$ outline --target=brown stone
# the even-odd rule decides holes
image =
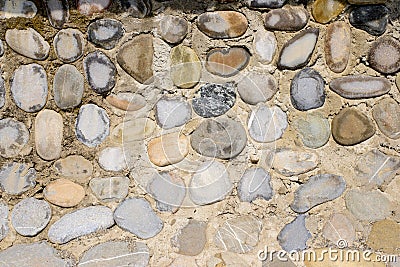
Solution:
[[[161,167],[177,163],[183,160],[187,155],[189,151],[189,139],[184,135],[178,133],[172,133],[160,136],[151,140],[148,144],[147,148],[150,161],[154,164]]]
[[[350,219],[346,215],[339,213],[334,213],[329,219],[324,226],[322,232],[323,236],[330,241],[337,245],[340,240],[345,240],[349,247],[353,243],[356,237],[355,227]]]
[[[386,74],[394,73],[400,70],[400,42],[392,37],[388,36],[384,36],[376,40],[371,46],[368,57],[368,60],[372,68],[379,72]]]
[[[106,101],[112,106],[125,111],[134,111],[138,110],[142,108],[146,105],[146,101],[144,97],[138,94],[126,93],[118,93],[116,94],[110,94],[110,95],[106,97]]]
[[[392,139],[396,139],[400,138],[400,106],[398,102],[391,98],[387,98],[379,101],[373,108],[373,116],[379,128],[383,134]]]
[[[344,71],[348,64],[351,48],[351,34],[349,25],[345,22],[339,21],[330,24],[327,28],[325,39],[325,56],[326,62],[328,66],[333,72],[340,73]]]
[[[386,78],[382,77],[376,77],[364,75],[351,75],[332,79],[329,85],[330,89],[341,96],[348,99],[354,99],[371,98],[380,96],[385,94],[389,92],[391,88],[391,84]]]
[[[242,35],[246,32],[248,26],[248,22],[246,17],[241,13],[234,11],[216,11],[214,12],[208,12],[201,14],[198,18],[197,23],[198,29],[208,36],[212,38],[222,39],[227,38],[234,38],[238,37]]]
[[[307,10],[303,7],[299,6],[285,6],[284,8],[272,10],[265,15],[264,25],[266,29],[270,30],[291,31],[296,31],[300,30],[305,27],[309,19],[309,14]]]
[[[171,240],[172,245],[178,249],[178,253],[183,255],[194,256],[200,254],[203,250],[205,246],[207,240],[206,235],[206,229],[207,225],[206,223],[194,220],[190,220],[188,224],[179,231]]]
[[[230,48],[217,48],[213,49],[208,53],[207,57],[206,68],[210,73],[225,77],[229,77],[234,75],[245,68],[248,64],[250,59],[250,54],[247,49],[240,47],[234,47]]]
[[[372,228],[367,241],[368,246],[375,250],[382,251],[385,253],[397,253],[400,246],[400,224],[394,221],[385,219],[385,220],[379,221],[373,224]]]
[[[53,160],[59,158],[61,153],[62,148],[63,132],[63,121],[62,116],[58,113],[52,110],[43,110],[39,112],[35,120],[35,139],[36,151],[40,157],[46,160]]]
[[[372,137],[375,133],[375,127],[372,121],[365,115],[356,109],[354,108],[344,108],[336,115],[332,121],[332,134],[334,138],[339,144],[344,145],[354,145],[362,142]]]
[[[317,0],[313,3],[312,8],[312,14],[314,18],[317,22],[322,23],[324,24],[329,22],[335,18],[343,11],[346,6],[346,1],[344,0]]]
[[[62,207],[73,207],[77,205],[81,202],[85,195],[85,191],[83,187],[69,180],[65,179],[59,179],[54,181],[47,185],[44,191],[44,196],[46,200],[55,205]]]

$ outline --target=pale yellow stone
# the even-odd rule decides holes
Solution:
[[[148,144],[147,148],[150,161],[154,164],[161,167],[177,163],[183,160],[187,155],[189,151],[189,140],[186,136],[179,133],[171,133],[152,139]]]
[[[200,61],[195,51],[187,46],[180,45],[171,49],[171,63],[172,61],[171,78],[175,85],[181,88],[191,88],[195,86],[199,82],[201,74],[202,66]]]
[[[85,195],[85,191],[83,187],[69,180],[65,179],[59,179],[54,181],[47,185],[44,191],[44,196],[46,200],[55,205],[63,207],[72,207],[78,205],[83,199]]]
[[[367,241],[368,246],[375,250],[383,251],[385,253],[389,253],[393,254],[399,252],[400,244],[400,224],[394,221],[390,220],[383,220],[377,222],[373,224],[370,234]]]
[[[61,153],[62,148],[63,130],[63,121],[62,116],[58,113],[54,111],[50,110],[44,110],[39,112],[35,120],[35,137],[36,151],[40,157],[46,160],[53,160],[59,158]]]
[[[154,121],[146,118],[137,118],[137,119],[126,121],[118,125],[112,130],[111,135],[111,139],[115,142],[122,144],[126,144],[131,142],[143,140],[151,136],[155,129],[156,125]]]

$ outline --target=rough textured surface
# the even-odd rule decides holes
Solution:
[[[313,148],[318,148],[324,146],[328,141],[331,134],[330,125],[328,119],[324,118],[322,114],[318,112],[309,113],[304,116],[297,118],[293,121],[293,125],[299,135],[302,142],[306,147]]]
[[[369,52],[368,59],[370,63],[372,68],[382,73],[387,74],[394,73],[400,70],[400,42],[392,37],[386,36],[380,38],[372,44]]]
[[[105,178],[95,178],[91,179],[89,185],[92,191],[99,200],[106,202],[121,200],[125,198],[128,194],[130,181],[128,177],[109,177]]]

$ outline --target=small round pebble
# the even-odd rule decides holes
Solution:
[[[266,172],[262,167],[258,167],[256,168],[250,168],[245,171],[241,178],[237,188],[238,192],[238,196],[241,201],[247,202],[251,202],[258,198],[261,198],[266,200],[270,200],[273,195],[273,189],[270,184],[271,178],[270,174]]]
[[[84,36],[79,30],[75,29],[63,29],[58,32],[54,38],[53,43],[54,48],[57,55],[60,60],[64,62],[69,63],[73,62],[79,59],[83,55],[86,41]]]
[[[166,42],[174,44],[181,42],[186,36],[188,32],[189,28],[189,25],[187,20],[186,19],[175,16],[170,15],[166,15],[161,19],[159,27],[160,34],[161,36]]]
[[[121,171],[127,168],[127,166],[124,152],[122,147],[107,147],[100,152],[99,157],[99,164],[104,170],[111,171],[117,171],[115,172]]]
[[[122,23],[116,20],[112,19],[99,19],[89,24],[88,29],[88,40],[97,46],[108,50],[114,48],[118,43],[124,34],[124,29]]]
[[[103,53],[99,51],[95,51],[87,55],[84,59],[83,63],[85,75],[88,82],[92,90],[99,94],[107,93],[113,89],[116,83],[116,79],[117,71],[115,66],[113,62]]]
[[[0,156],[7,158],[16,157],[27,144],[29,140],[29,136],[30,134],[27,128],[24,123],[15,120],[11,118],[5,118],[0,121]]]
[[[175,97],[163,97],[156,103],[155,110],[155,114],[158,125],[164,129],[169,129],[181,126],[188,122],[191,118],[192,114],[192,110],[189,103],[187,103],[184,99]]]

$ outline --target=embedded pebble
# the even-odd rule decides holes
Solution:
[[[153,39],[152,35],[148,34],[142,34],[137,36],[120,47],[116,58],[118,63],[122,69],[139,82],[143,84],[151,78],[153,77],[153,58],[154,54]]]
[[[105,10],[111,3],[113,1],[109,0],[78,0],[77,3],[78,11],[82,14],[88,16],[92,15],[92,14],[101,12]]]
[[[0,73],[0,110],[3,106],[4,107],[6,100],[6,95],[5,82],[2,76],[1,75],[1,71]],[[0,48],[0,58],[1,56],[1,46]]]
[[[376,36],[381,35],[386,31],[386,27],[388,23],[389,15],[389,9],[384,5],[366,5],[364,6],[357,6],[353,8],[350,12],[349,17],[349,22],[356,28],[363,30],[372,35]]]
[[[330,125],[328,119],[324,117],[321,113],[308,113],[301,117],[295,118],[293,122],[293,126],[298,133],[303,144],[307,147],[316,149],[321,147],[325,145],[328,141],[331,134]]]
[[[355,145],[364,141],[372,137],[375,133],[375,127],[373,123],[367,116],[356,109],[352,108],[344,108],[333,118],[332,123],[332,134],[336,142],[342,145],[348,146],[349,145]]]
[[[63,25],[68,21],[69,17],[69,8],[68,1],[66,0],[49,0],[44,2],[46,9],[49,21],[52,26],[58,29],[62,29]]]
[[[280,139],[288,126],[288,122],[286,113],[278,106],[269,107],[265,105],[260,105],[257,109],[252,112],[249,118],[248,124],[248,128],[249,134],[256,142],[272,142]]]
[[[62,109],[70,109],[78,106],[81,102],[84,92],[84,78],[82,74],[77,70],[75,66],[67,64],[64,64],[57,70],[54,77],[53,86],[54,100],[57,106]]]
[[[116,20],[112,19],[99,19],[89,24],[87,31],[88,40],[97,46],[108,50],[114,48],[118,43],[124,34],[124,29],[122,23]]]
[[[79,155],[71,155],[69,156],[58,160],[54,163],[54,167],[60,176],[71,179],[79,181],[88,178],[92,175],[93,169],[92,163],[90,161]]]
[[[171,173],[164,172],[155,174],[152,179],[147,186],[147,190],[156,201],[156,206],[159,211],[175,212],[178,210],[182,203],[186,194],[186,187],[184,181],[178,176]]]
[[[152,5],[151,0],[121,0],[121,5],[124,11],[129,13],[129,15],[135,18],[143,18],[151,14],[152,10]]]
[[[312,237],[305,224],[306,215],[302,214],[296,217],[293,221],[286,225],[280,232],[278,236],[278,240],[281,247],[287,252],[292,251],[298,251],[307,249],[306,241]]]
[[[163,39],[167,42],[173,44],[179,43],[180,42],[185,38],[188,33],[189,29],[189,25],[188,21],[184,18],[179,17],[170,15],[166,15],[161,18],[159,28],[160,34]]]
[[[319,174],[310,177],[308,181],[300,186],[294,193],[294,200],[290,206],[292,210],[298,213],[304,213],[316,206],[335,199],[342,195],[346,188],[346,183],[343,177],[337,175],[329,174]]]
[[[230,159],[236,157],[243,151],[247,143],[247,137],[246,132],[241,123],[225,117],[221,117],[214,119],[210,119],[203,121],[191,135],[191,145],[194,150],[201,155],[214,158],[215,157],[221,159]]]
[[[283,6],[287,3],[288,0],[246,0],[246,4],[251,8],[279,8]]]
[[[343,97],[350,99],[354,99],[371,98],[383,95],[390,91],[391,87],[390,82],[386,78],[382,77],[375,77],[363,75],[353,75],[351,76],[346,76],[332,79],[329,85],[331,90]]]
[[[148,239],[157,235],[161,231],[163,227],[163,223],[162,221],[153,210],[148,201],[143,198],[130,198],[125,200],[115,209],[114,214],[114,218],[117,225],[121,228],[133,234],[142,239]],[[136,216],[132,216],[133,213]]]
[[[54,49],[57,56],[60,60],[66,63],[71,63],[79,59],[83,55],[86,41],[84,35],[80,31],[76,29],[69,28],[67,29],[63,29],[58,32],[54,38],[53,43]]]
[[[130,93],[128,92],[123,92],[115,94],[111,94],[106,97],[106,101],[111,105],[116,108],[126,111],[136,111],[142,109],[146,104],[146,100],[142,95]]]
[[[373,224],[366,243],[368,246],[376,251],[381,251],[385,253],[396,253],[396,252],[400,246],[400,239],[398,238],[400,235],[400,223],[392,220],[386,219]]]
[[[188,155],[189,151],[189,140],[184,134],[176,133],[165,134],[151,140],[149,142],[147,146],[147,150],[150,161],[154,164],[160,167],[166,166],[177,163],[181,161]]]
[[[58,113],[52,110],[45,109],[39,112],[36,117],[35,122],[35,139],[36,151],[39,156],[43,159],[50,161],[59,158],[61,154],[63,137],[63,120],[62,116]],[[51,127],[48,126],[51,125]]]
[[[279,9],[272,10],[265,15],[264,25],[267,30],[290,31],[296,31],[300,30],[305,27],[309,19],[309,15],[307,10],[301,6],[287,6]]]
[[[245,68],[246,68],[249,63],[251,56],[247,49],[240,47],[231,47],[229,48],[215,48],[209,51],[207,55],[206,64],[205,63],[206,68],[210,73],[224,77],[230,77],[235,75]]]
[[[206,84],[201,87],[199,91],[200,96],[195,97],[192,102],[192,106],[195,113],[204,118],[216,117],[220,116],[224,114],[235,105],[236,97],[235,89],[236,85],[231,82],[229,82],[225,84]]]
[[[349,26],[346,22],[338,21],[330,24],[327,28],[325,39],[325,45],[324,47],[326,63],[331,71],[336,73],[340,73],[344,71],[347,67],[350,55],[351,49],[351,31]]]
[[[282,148],[278,148],[274,154],[272,166],[274,170],[283,175],[288,177],[302,174],[310,171],[316,168],[318,164],[318,156],[316,153],[309,151],[304,151],[296,149]]]
[[[297,69],[303,67],[308,64],[313,52],[317,42],[319,34],[319,28],[309,28],[297,34],[284,45],[280,53],[279,59],[277,65],[279,69],[287,69],[292,70]]]
[[[122,147],[107,147],[100,151],[98,163],[99,162],[101,168],[108,171],[113,171],[118,172],[123,170],[127,168],[127,166],[124,152]]]
[[[45,228],[49,222],[51,217],[51,208],[49,204],[45,201],[31,197],[24,199],[15,205],[11,213],[11,224],[18,234],[25,236],[35,236]]]
[[[36,112],[40,110],[45,106],[47,99],[48,90],[46,70],[42,66],[34,63],[27,65],[22,65],[16,69],[11,80],[11,93],[14,101],[17,106],[23,110],[27,112]]]
[[[16,157],[27,144],[29,140],[29,131],[24,123],[15,120],[11,118],[7,118],[0,120],[0,156],[7,158]]]
[[[33,28],[29,28],[25,30],[12,29],[8,29],[5,34],[5,39],[10,48],[19,54],[32,59],[39,60],[43,60],[47,58],[49,54],[50,46],[48,42],[35,30]]]
[[[128,194],[129,189],[130,179],[126,177],[109,177],[105,178],[95,178],[91,179],[89,185],[92,191],[96,197],[100,200],[105,202],[116,201],[124,199]]]
[[[113,62],[103,53],[99,51],[95,51],[87,55],[84,59],[83,63],[85,75],[92,90],[99,94],[107,93],[113,89],[116,83],[117,70]]]
[[[108,241],[94,246],[87,250],[82,256],[77,266],[80,267],[102,267],[121,266],[125,266],[128,264],[137,267],[144,267],[148,266],[150,256],[149,249],[145,243],[137,242],[115,241]]]
[[[188,122],[191,118],[192,114],[192,110],[190,104],[181,98],[173,97],[163,97],[156,103],[155,110],[155,115],[158,125],[164,129],[170,129],[181,126]]]
[[[339,213],[334,213],[329,219],[324,226],[322,230],[322,235],[327,239],[337,245],[339,241],[344,240],[346,241],[348,245],[352,244],[356,238],[355,228],[352,222],[346,215]]]
[[[93,104],[88,104],[81,106],[76,122],[76,135],[79,141],[85,145],[89,147],[94,147],[102,143],[106,138],[109,134],[110,130],[110,121],[108,116],[105,110]]]
[[[34,2],[30,1],[22,0],[4,0],[0,2],[0,19],[6,19],[18,17],[25,18],[32,18],[36,16],[37,12],[37,8]]]
[[[386,36],[378,39],[374,42],[372,44],[369,52],[368,59],[371,67],[377,71],[386,74],[394,73],[400,70],[400,42],[392,37]]]
[[[115,127],[112,133],[112,138],[119,143],[128,144],[135,141],[143,140],[151,136],[154,131],[156,127],[156,123],[152,120],[145,118],[138,118],[133,120],[129,120],[122,123]]]
[[[175,235],[171,240],[172,246],[177,248],[179,254],[191,256],[196,256],[202,252],[206,244],[207,240],[206,233],[207,223],[191,219],[188,224],[178,231]]]
[[[258,219],[250,215],[246,215],[226,220],[222,226],[218,228],[216,233],[214,237],[214,241],[217,246],[222,249],[236,253],[246,253],[253,250],[257,246],[262,228],[262,222]]]
[[[241,37],[246,31],[248,27],[248,22],[246,16],[241,13],[234,11],[216,11],[214,12],[207,12],[200,15],[197,20],[197,25],[200,31],[212,38],[221,39]]]
[[[49,183],[44,190],[44,196],[47,201],[53,204],[58,206],[67,208],[69,207],[73,207],[77,205],[82,201],[85,196],[85,191],[83,187],[67,179],[60,178],[56,180]]]
[[[9,209],[7,205],[4,201],[0,201],[0,241],[1,241],[8,235],[9,231],[9,224],[8,219],[9,213]],[[0,257],[0,262],[1,260],[1,256]],[[0,254],[1,255],[1,251]]]
[[[194,50],[189,47],[183,45],[179,45],[171,49],[171,77],[174,84],[179,87],[185,89],[194,87],[200,80],[202,69],[202,65],[199,58]]]
[[[242,100],[247,103],[253,105],[270,100],[278,91],[278,87],[276,79],[271,74],[267,73],[259,73],[254,71],[250,72],[238,82],[237,86],[237,90]]]
[[[250,168],[245,171],[240,180],[237,187],[238,195],[240,201],[247,202],[251,202],[259,198],[267,200],[271,199],[273,195],[273,189],[270,184],[271,178],[270,174],[260,167]]]
[[[253,49],[260,62],[264,64],[268,64],[271,63],[275,55],[277,48],[277,41],[275,36],[273,32],[266,31],[262,29],[260,29],[254,34],[253,45]]]
[[[378,126],[378,127],[383,134],[392,139],[400,139],[400,104],[391,98],[387,98],[381,100],[375,104],[372,111],[373,117]]]
[[[23,193],[32,188],[36,185],[36,171],[34,168],[30,168],[27,164],[13,162],[11,163],[7,163],[2,166],[0,170],[0,188],[8,194],[14,195],[18,195]]]
[[[111,209],[107,207],[103,206],[92,206],[76,210],[63,216],[51,226],[48,231],[48,237],[51,242],[58,244],[64,244],[76,238],[103,230],[104,230],[114,225],[113,213]]]
[[[189,196],[192,201],[196,204],[201,205],[205,205],[214,203],[222,200],[232,191],[233,185],[231,181],[228,173],[225,167],[222,163],[215,161],[208,161],[201,164],[196,171],[193,176],[190,182],[189,189]]]
[[[382,220],[391,215],[392,207],[390,202],[383,193],[378,190],[370,191],[363,191],[356,189],[354,189],[347,192],[345,199],[347,209],[359,220],[372,222]]]
[[[324,88],[325,84],[324,80],[320,74],[315,70],[311,68],[304,68],[296,74],[292,80],[290,89],[291,103],[297,110],[304,111],[321,107],[325,102],[325,90]]]
[[[338,15],[342,13],[347,4],[346,0],[317,0],[313,3],[312,8],[312,14],[314,18],[317,22],[325,24],[336,18]]]

